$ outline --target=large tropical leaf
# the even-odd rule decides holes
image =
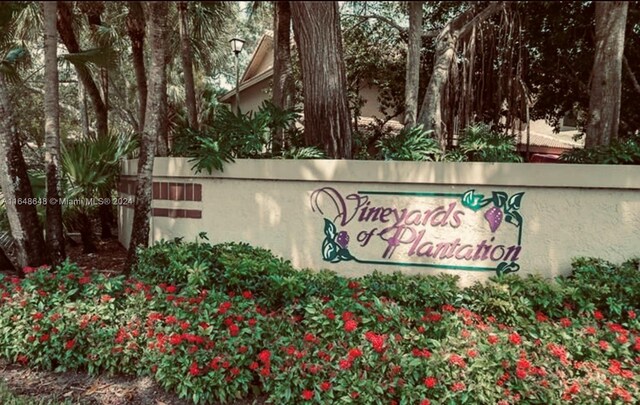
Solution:
[[[101,47],[99,48],[94,48],[76,53],[63,54],[60,57],[70,62],[78,67],[88,67],[88,65],[93,65],[104,68],[115,68],[118,55],[116,51],[110,47]]]
[[[121,158],[125,157],[137,147],[137,143],[131,133],[123,134],[111,133],[107,136],[94,138],[62,146],[62,163],[64,172],[69,182],[70,187],[74,190],[73,194],[89,198],[97,196],[101,192],[110,190],[119,174],[119,162]]]
[[[30,55],[26,47],[12,43],[11,47],[2,60],[0,60],[0,74],[2,74],[6,81],[10,83],[16,83],[20,80],[19,71],[20,68],[25,66],[29,63]]]

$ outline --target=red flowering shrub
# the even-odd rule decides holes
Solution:
[[[607,309],[581,310],[586,304],[563,305],[567,299],[553,299],[537,280],[534,287],[554,305],[525,308],[504,300],[514,312],[508,315],[495,310],[496,294],[513,294],[507,289],[471,289],[461,291],[479,302],[462,304],[451,291],[433,291],[433,285],[446,290],[448,281],[414,279],[395,276],[371,275],[355,281],[328,274],[299,273],[307,292],[300,294],[298,280],[293,282],[290,297],[283,286],[278,299],[267,298],[269,290],[259,288],[275,283],[249,275],[246,285],[228,274],[206,285],[172,277],[159,280],[126,279],[84,273],[69,263],[56,270],[36,268],[22,280],[0,279],[0,355],[23,365],[48,369],[86,369],[91,373],[106,372],[151,376],[164,387],[196,403],[231,402],[255,392],[265,394],[271,403],[294,404],[306,402],[328,404],[348,402],[397,404],[466,403],[592,403],[640,402],[640,325],[633,308],[624,309],[623,316],[611,319]],[[479,293],[488,293],[486,300],[480,303]],[[393,280],[395,287],[383,284],[383,280]]]

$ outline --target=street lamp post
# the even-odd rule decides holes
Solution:
[[[240,116],[240,106],[239,83],[239,54],[242,50],[245,41],[241,39],[237,38],[232,38],[230,42],[232,49],[235,55],[236,81],[236,93],[235,91],[236,97],[236,107],[237,115]]]

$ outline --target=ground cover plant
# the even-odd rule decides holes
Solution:
[[[639,260],[616,265],[597,259],[576,259],[572,276],[551,283],[539,277],[506,276],[461,290],[452,276],[409,277],[376,273],[352,280],[329,272],[300,271],[266,250],[239,244],[209,245],[204,239],[191,244],[178,241],[160,243],[142,253],[140,264],[129,278],[88,273],[68,262],[58,268],[26,268],[26,278],[0,278],[0,356],[32,368],[150,376],[167,389],[198,403],[227,402],[258,395],[273,403],[436,404],[536,404],[569,403],[579,404],[634,403],[640,400],[640,322],[637,318],[640,300]]]

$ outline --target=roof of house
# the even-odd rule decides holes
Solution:
[[[530,122],[530,146],[536,146],[559,150],[566,150],[574,148],[584,148],[584,138],[577,140],[573,138],[581,132],[577,130],[562,131],[558,133],[550,133],[550,126],[543,120],[536,120]],[[521,132],[518,139],[520,145],[524,146],[527,142],[526,130]]]
[[[250,60],[239,81],[239,90],[241,91],[269,78],[273,75],[273,58],[268,56],[273,54],[273,31],[265,31],[251,55]],[[222,102],[230,101],[235,93],[235,88],[218,99]]]

